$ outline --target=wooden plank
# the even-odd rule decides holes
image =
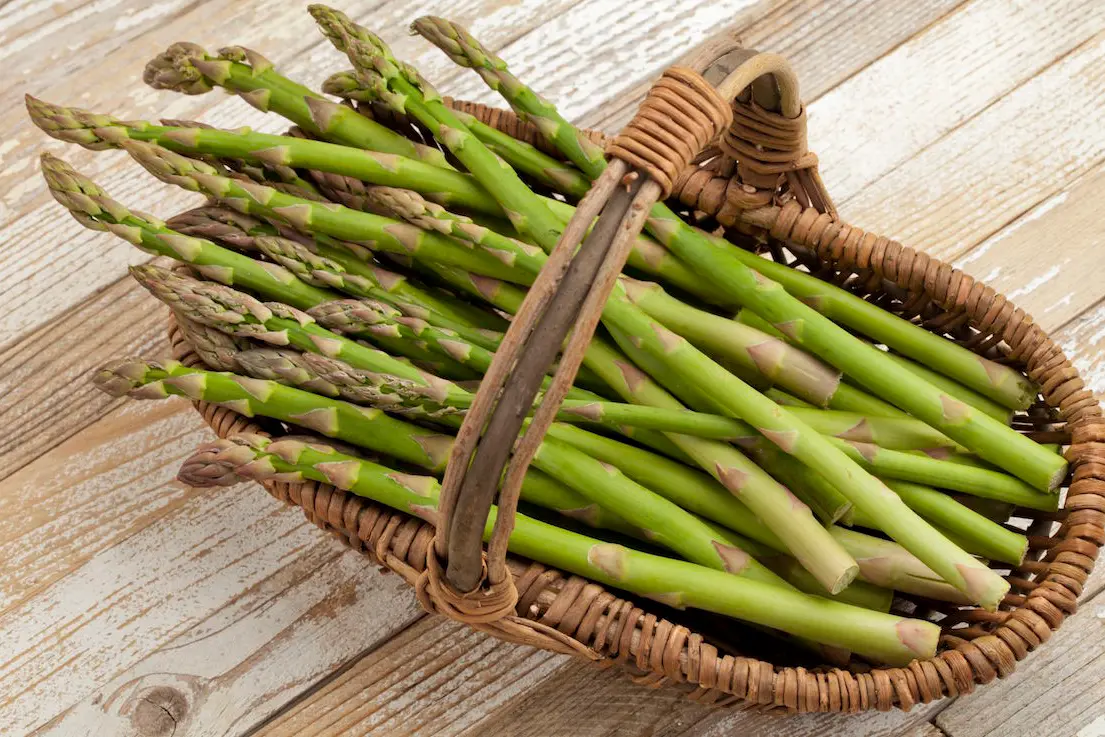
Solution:
[[[0,146],[0,226],[7,234],[0,267],[8,276],[0,301],[0,346],[62,313],[119,277],[125,267],[148,258],[121,240],[88,231],[64,215],[49,196],[38,175],[36,157],[43,148],[59,153],[128,206],[167,215],[201,201],[197,196],[155,182],[120,153],[98,156],[92,152],[50,141],[27,121],[21,98],[11,91],[0,94],[0,127],[9,133]],[[138,118],[198,118],[213,125],[232,128],[247,125],[270,131],[284,130],[288,124],[277,116],[263,116],[240,100],[218,93],[192,97],[146,88],[139,79],[147,59],[181,37],[198,40],[215,49],[227,43],[242,43],[270,56],[282,71],[308,84],[317,84],[329,74],[349,65],[314,29],[311,19],[299,4],[265,4],[263,23],[254,21],[260,4],[226,1],[188,6],[190,10],[146,31],[138,40],[96,56],[97,67],[27,85],[34,94],[54,102],[80,105],[97,111]],[[447,85],[449,78],[465,73],[424,41],[406,34],[406,24],[419,13],[443,12],[469,25],[494,49],[573,5],[579,0],[533,1],[506,4],[500,0],[461,0],[428,4],[411,0],[381,4],[376,0],[345,3],[345,10],[376,27],[399,55],[415,61],[430,77]],[[141,17],[117,7],[113,16]],[[122,85],[115,74],[104,70],[118,70],[127,76]],[[98,15],[97,22],[110,24],[112,16]]]
[[[482,734],[503,734],[497,731],[481,732],[480,720],[487,712],[501,708],[512,710],[518,700],[551,675],[561,670],[568,658],[531,648],[511,645],[452,621],[428,616],[346,669],[311,695],[310,700],[299,703],[256,730],[256,737],[318,737],[347,734],[392,736],[417,734],[443,737],[465,733],[472,727]]]
[[[21,470],[4,485],[20,505],[5,505],[0,546],[5,563],[0,607],[0,733],[25,734],[66,712],[47,732],[62,735],[148,733],[132,722],[151,717],[143,698],[181,704],[181,735],[239,733],[327,673],[420,615],[411,591],[398,577],[377,575],[359,554],[347,554],[294,510],[275,503],[260,487],[249,485],[217,490],[189,490],[173,480],[179,462],[211,434],[185,402],[132,403]]]
[[[1093,169],[1105,156],[1105,78],[1100,69],[1105,50],[1105,36],[1098,34],[949,134],[859,192],[843,206],[844,216],[870,230],[893,237],[945,259],[954,259],[1081,174]]]
[[[541,94],[554,101],[567,120],[576,120],[586,111],[601,107],[618,98],[634,83],[654,75],[670,64],[676,57],[720,30],[772,7],[772,0],[690,0],[678,3],[615,3],[588,0],[561,14],[542,27],[539,33],[526,34],[497,52],[509,63],[515,75],[536,87]],[[501,99],[474,74],[468,74],[448,89],[448,93],[460,98],[502,105]]]
[[[925,0],[921,2],[891,3],[869,0],[844,3],[820,3],[816,12],[810,12],[810,3],[805,0],[787,0],[743,26],[735,26],[728,32],[737,37],[744,47],[784,55],[793,67],[800,81],[802,97],[809,104],[904,41],[962,4],[965,0]],[[581,117],[581,124],[609,131],[618,131],[629,121],[651,84],[651,78],[646,78],[617,103],[597,108]]]
[[[1041,650],[1020,663],[1012,675],[958,701],[937,717],[936,724],[952,737],[982,737],[988,735],[1047,735],[1051,737],[1088,737],[1105,734],[1105,606],[1099,596],[1082,603],[1079,612],[1069,619]]]
[[[818,153],[826,185],[838,202],[845,202],[879,178],[962,124],[1105,27],[1105,5],[1088,0],[1025,4],[1008,0],[974,0],[925,30],[830,92],[809,108],[809,133],[811,148]]]
[[[1105,194],[1105,166],[1099,165],[1023,215],[956,261],[955,265],[978,277],[1013,300],[1018,306],[1028,311],[1045,330],[1055,330],[1075,317],[1101,297],[1101,285],[1096,279],[1080,279],[1080,275],[1100,273],[1105,266],[1105,249],[1100,249],[1100,204]]]
[[[156,300],[129,278],[123,278],[69,312],[40,329],[26,335],[0,352],[0,394],[6,398],[0,413],[0,423],[7,427],[18,427],[21,431],[0,437],[0,479],[8,476],[28,462],[123,403],[95,389],[90,382],[90,373],[108,360],[129,355],[168,356],[166,335],[167,311]]]

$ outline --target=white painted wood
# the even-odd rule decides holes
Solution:
[[[420,734],[444,737],[468,733],[501,735],[503,731],[485,726],[484,719],[490,712],[514,712],[517,704],[565,668],[568,657],[507,644],[452,621],[436,617],[427,617],[362,659],[315,692],[310,700],[299,704],[262,727],[256,737],[318,737],[343,734],[390,736],[398,734]],[[588,729],[576,719],[565,723],[582,736]]]
[[[946,259],[958,257],[1076,177],[1095,167],[1105,156],[1105,82],[1099,73],[1105,49],[1105,36],[1098,34],[960,126],[877,180],[842,205],[842,215],[861,226]]]
[[[784,55],[798,76],[803,102],[810,104],[845,80],[862,73],[863,69],[929,25],[937,22],[966,0],[927,0],[905,3],[890,3],[879,0],[855,0],[851,2],[820,4],[814,12],[806,0],[786,0],[765,13],[754,15],[746,26],[733,28],[733,33],[744,47]],[[580,118],[583,125],[609,131],[619,131],[630,119],[647,92],[651,79],[646,79],[625,95],[624,100],[588,112]]]
[[[1102,296],[1101,282],[1092,278],[1078,278],[1077,274],[1098,274],[1105,268],[1105,249],[1101,248],[1100,216],[1102,199],[1105,195],[1105,168],[1099,165],[1039,204],[957,260],[955,264],[1001,292],[1030,313],[1045,330],[1055,330],[1080,313]]]
[[[133,404],[37,460],[7,482],[21,505],[7,505],[2,528],[5,561],[0,629],[0,734],[25,734],[66,712],[50,734],[140,734],[132,720],[149,718],[139,700],[153,687],[172,687],[183,704],[179,735],[239,734],[297,693],[419,614],[412,592],[397,576],[384,577],[305,521],[299,511],[280,506],[256,485],[213,490],[189,490],[173,480],[178,463],[211,434],[185,402]]]
[[[842,84],[809,107],[810,147],[818,153],[826,185],[838,202],[846,202],[866,186],[952,130],[1105,27],[1105,5],[1088,0],[1073,0],[1043,4],[996,0],[979,0],[968,3]]]

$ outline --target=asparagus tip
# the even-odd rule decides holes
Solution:
[[[155,89],[167,89],[190,95],[202,94],[211,90],[213,85],[197,66],[197,62],[206,62],[211,58],[207,51],[199,45],[188,42],[176,42],[148,62],[143,72],[143,81]]]
[[[223,487],[232,486],[247,479],[238,473],[238,468],[242,462],[247,462],[253,455],[249,449],[229,440],[218,440],[199,447],[181,466],[177,474],[177,479],[191,487],[203,488],[219,486]],[[242,460],[243,451],[250,457]]]

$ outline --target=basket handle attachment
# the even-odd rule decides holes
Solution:
[[[651,89],[634,118],[607,146],[610,164],[584,197],[511,323],[457,436],[443,480],[434,545],[416,590],[426,608],[473,624],[492,625],[499,620],[512,620],[518,595],[506,565],[507,545],[525,473],[574,380],[608,298],[653,205],[670,194],[680,172],[733,122],[731,101],[743,94],[773,96],[784,111],[800,111],[796,78],[785,61],[776,55],[739,51],[730,46],[694,61],[695,67],[669,67]],[[549,387],[526,425],[546,372],[561,353]],[[485,555],[481,539],[497,492],[498,511]],[[706,79],[721,78],[716,88]]]
[[[733,121],[717,141],[692,162],[696,165],[683,170],[673,189],[683,204],[715,215],[722,224],[729,225],[743,211],[781,204],[793,199],[803,206],[836,218],[836,209],[819,174],[817,156],[808,149],[806,132],[807,116],[799,97],[796,77],[783,57],[734,47],[732,43],[722,39],[707,46],[690,59],[706,59],[704,77],[713,84],[719,84],[733,71],[740,67],[759,73],[755,81],[738,92],[733,99]],[[731,179],[735,186],[725,186]],[[705,168],[697,166],[707,161]]]

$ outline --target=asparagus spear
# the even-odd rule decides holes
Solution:
[[[881,477],[924,484],[959,491],[989,499],[1010,502],[1023,506],[1044,511],[1057,511],[1060,501],[1058,495],[1037,491],[1018,479],[991,468],[968,465],[950,460],[942,460],[925,455],[885,449],[871,444],[833,438],[829,441],[860,465]]]
[[[894,591],[857,580],[836,595],[829,595],[832,599],[848,604],[876,611],[888,612],[891,608]],[[816,580],[791,557],[776,555],[763,558],[764,565],[803,593],[825,596]],[[734,543],[741,542],[735,539]]]
[[[381,410],[369,409],[270,381],[187,368],[177,362],[147,363],[132,360],[106,366],[94,377],[98,387],[116,396],[128,395],[134,398],[163,398],[173,394],[227,406],[250,416],[257,414],[300,425],[434,471],[441,471],[453,439],[386,416]],[[535,466],[645,531],[655,541],[695,563],[738,575],[752,565],[753,575],[762,579],[775,577],[760,568],[746,553],[717,538],[704,523],[669,501],[632,481],[617,470],[553,439],[543,441],[534,459]]]
[[[252,346],[248,340],[231,335],[195,321],[174,311],[175,321],[182,334],[206,366],[218,371],[236,372],[240,370],[237,357],[241,352],[249,350]]]
[[[973,603],[963,593],[942,580],[940,576],[903,548],[890,541],[834,525],[830,530],[831,535],[854,556],[860,567],[860,578],[874,585],[932,599],[962,604]]]
[[[1013,414],[1010,410],[997,402],[939,373],[903,357],[887,352],[888,357],[935,386],[975,408],[1006,424],[1010,423]],[[741,308],[734,319],[741,323],[785,340],[788,337],[750,310]]]
[[[362,407],[268,381],[186,367],[176,361],[148,362],[125,358],[105,366],[92,377],[96,386],[108,394],[143,399],[160,399],[174,395],[227,407],[248,417],[260,415],[299,425],[329,437],[338,438],[434,471],[442,470],[448,458],[452,438],[390,417],[380,410]]]
[[[517,170],[549,188],[567,195],[577,200],[582,198],[590,188],[590,180],[574,167],[551,157],[534,147],[483,123],[473,116],[460,110],[454,110],[454,115],[485,145]],[[377,91],[364,85],[352,69],[332,74],[323,84],[322,88],[324,92],[346,99],[369,103],[378,100]]]
[[[179,214],[166,221],[166,226],[180,233],[223,243],[238,251],[261,253],[256,240],[262,237],[281,237],[291,240],[310,254],[333,264],[335,269],[346,274],[371,292],[374,298],[390,302],[409,316],[430,320],[440,327],[501,331],[507,324],[505,320],[489,312],[413,282],[404,275],[383,268],[371,260],[371,251],[360,246],[318,234],[302,234],[287,228],[281,229],[271,224],[225,207],[205,206]]]
[[[177,153],[235,158],[266,164],[301,168],[351,177],[378,185],[404,188],[419,192],[436,203],[492,215],[504,214],[497,201],[471,176],[400,156],[370,151],[354,151],[345,146],[303,138],[244,131],[157,126],[147,121],[123,121],[110,116],[51,104],[27,95],[26,104],[31,120],[48,135],[92,149],[119,148],[128,140],[154,143]],[[642,237],[638,239],[629,261],[631,266],[710,302],[726,304],[725,296],[708,287],[654,240]],[[574,207],[552,198],[544,200],[564,223],[571,218]]]
[[[260,293],[279,294],[282,301],[294,307],[303,308],[334,298],[334,294],[303,283],[287,270],[272,264],[263,264],[204,240],[181,235],[151,216],[131,211],[111,198],[96,184],[73,169],[64,161],[47,153],[41,156],[41,168],[52,195],[83,225],[91,229],[109,231],[149,253],[170,257],[187,263],[207,278],[226,284],[234,284]]]
[[[191,95],[206,93],[216,86],[236,95],[263,112],[274,111],[312,133],[345,145],[418,159],[439,167],[451,168],[441,150],[416,143],[364,116],[276,73],[271,62],[255,51],[241,47],[227,47],[214,56],[198,45],[190,43],[175,43],[147,64],[143,81],[157,89],[168,89]]]
[[[1029,542],[1025,536],[1012,531],[961,504],[948,495],[926,486],[900,481],[888,481],[888,486],[912,508],[931,522],[955,536],[966,550],[985,558],[1018,565],[1022,562]]]
[[[933,624],[853,607],[756,581],[594,540],[517,514],[509,545],[512,552],[600,582],[679,607],[694,607],[725,614],[852,651],[880,661],[900,665],[934,655],[940,629]],[[258,480],[304,478],[331,484],[434,523],[438,522],[436,508],[439,487],[434,479],[398,473],[363,460],[309,444],[238,436],[232,441],[224,441],[204,449],[198,465],[209,466],[213,456],[234,467],[241,476]],[[485,529],[485,537],[493,529],[494,507]],[[182,470],[185,480],[190,479],[191,461]]]
[[[301,177],[295,169],[281,164],[274,164],[262,161],[256,162],[239,158],[227,157],[201,156],[207,163],[227,169],[230,176],[271,186],[283,192],[307,199],[322,201],[326,200],[313,183]],[[211,129],[215,127],[197,121],[173,119],[161,119],[161,125],[169,127],[183,129]],[[28,96],[26,101],[29,106],[39,102]]]
[[[663,203],[655,205],[646,228],[690,267],[792,338],[799,344],[899,407],[1041,490],[1051,491],[1066,477],[1066,461],[1046,451],[1001,423],[942,391],[885,357],[880,351],[858,339],[786,291],[758,264],[752,269],[730,244],[688,226]],[[494,85],[514,108],[524,110],[567,158],[594,180],[605,167],[605,158],[586,147],[552,105],[538,99],[505,70],[505,63],[496,63],[465,33],[463,45],[459,28],[438,19],[425,19],[415,22],[415,29],[498,83]],[[992,377],[972,353],[973,369],[968,376],[952,376],[986,394],[969,380],[983,378],[992,395],[1011,382],[1017,384],[1018,403],[1023,407],[1036,396],[1026,397],[1023,377],[1005,369]],[[945,340],[941,353],[956,353],[957,346]],[[893,321],[890,314],[873,306],[885,321]],[[910,351],[880,338],[884,342],[908,355]],[[922,359],[935,367],[930,355]]]

